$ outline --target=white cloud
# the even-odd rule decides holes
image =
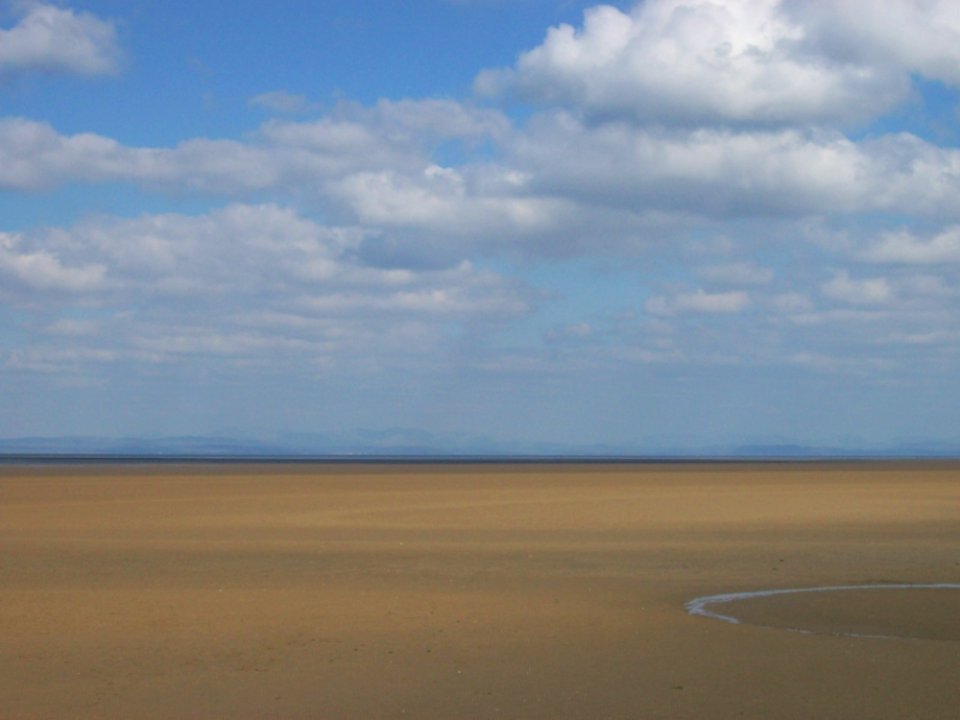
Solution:
[[[915,234],[905,230],[885,234],[879,242],[867,250],[864,256],[867,260],[880,263],[895,263],[920,265],[929,264],[954,263],[960,262],[960,226],[952,226],[927,239],[918,238]]]
[[[393,146],[377,137],[374,131],[356,123],[327,120],[309,124],[273,123],[264,126],[260,137],[251,142],[199,139],[187,140],[172,148],[136,148],[123,146],[111,139],[91,133],[63,136],[45,123],[14,118],[0,120],[0,187],[22,190],[44,189],[69,181],[103,182],[108,181],[127,181],[179,190],[191,188],[214,194],[231,195],[266,189],[296,189],[302,181],[320,182],[326,177],[372,166],[403,165],[421,161],[415,148]]]
[[[568,113],[545,113],[535,118],[511,144],[513,164],[527,179],[524,189],[529,194],[558,195],[593,204],[634,209],[648,209],[718,216],[756,216],[889,211],[953,217],[958,213],[955,198],[960,191],[960,150],[937,147],[908,134],[855,142],[834,131],[740,131],[704,129],[687,132],[635,127],[626,123],[587,124]]]
[[[960,10],[954,0],[886,0],[881,8],[871,0],[840,0],[833,2],[784,2],[783,6],[805,29],[809,45],[824,55],[842,61],[877,67],[892,66],[900,70],[954,85],[960,85]]]
[[[110,351],[115,359],[156,362],[191,354],[259,361],[280,353],[289,353],[291,362],[319,358],[346,359],[351,352],[429,353],[448,327],[515,317],[530,312],[531,294],[520,284],[465,262],[441,269],[389,269],[365,265],[359,254],[368,233],[358,228],[324,226],[287,208],[269,205],[231,205],[204,215],[147,215],[134,219],[92,218],[70,227],[0,237],[0,270],[4,299],[11,305],[42,311],[44,321],[37,336],[69,336],[88,351]],[[69,309],[80,307],[96,308],[98,322],[71,317]],[[40,364],[44,343],[36,344],[31,356]],[[410,346],[414,336],[423,342]]]
[[[873,73],[845,73],[791,56],[790,50],[802,37],[802,29],[777,14],[777,2],[690,3],[655,0],[639,4],[630,14],[605,5],[586,11],[582,30],[565,25],[551,29],[542,45],[521,56],[514,71],[481,74],[476,84],[481,93],[513,92],[540,102],[575,106],[593,117],[630,117],[642,120],[693,121],[773,121],[816,120],[850,112],[852,96],[865,95],[872,106],[887,104],[904,90]]]
[[[451,101],[429,101],[382,102],[372,109],[345,105],[321,120],[304,122],[270,121],[246,141],[191,138],[171,148],[126,147],[107,137],[91,133],[63,136],[48,124],[20,118],[0,118],[0,188],[23,190],[45,189],[70,181],[102,182],[119,181],[136,182],[179,191],[189,188],[220,195],[239,195],[265,189],[295,194],[319,191],[327,180],[362,171],[420,171],[431,163],[432,148],[446,140],[478,142],[488,135],[503,135],[509,126],[501,113],[462,106]]]
[[[834,131],[667,131],[614,122],[592,127],[568,113],[542,113],[520,130],[511,129],[503,115],[446,101],[379,103],[375,108],[346,107],[313,122],[270,121],[245,140],[190,139],[170,148],[128,147],[92,132],[64,136],[45,123],[17,118],[0,119],[0,188],[34,192],[69,182],[130,182],[176,194],[187,191],[245,200],[259,193],[283,201],[306,198],[346,222],[361,222],[375,227],[407,230],[436,245],[442,237],[468,238],[487,247],[516,247],[555,254],[604,246],[632,247],[644,216],[681,217],[807,216],[827,213],[894,212],[921,214],[944,220],[960,217],[960,149],[940,148],[906,134],[856,142]],[[495,138],[504,155],[498,162],[476,161],[443,167],[434,159],[433,150],[446,140],[469,144]]]
[[[833,278],[821,286],[822,293],[829,298],[851,304],[868,306],[887,304],[893,300],[894,294],[890,282],[885,278],[852,279],[846,270],[835,272]]]
[[[73,266],[65,265],[57,254],[42,249],[30,250],[21,249],[22,237],[16,234],[0,233],[0,277],[4,277],[7,283],[15,283],[34,291],[86,292],[102,287],[106,270],[101,263],[86,263]]]
[[[18,118],[0,118],[0,188],[23,190],[30,190],[48,187],[67,181],[76,180],[100,181],[120,176],[132,176],[135,172],[137,152],[123,147],[115,141],[95,134],[60,135],[49,124]]]
[[[520,238],[557,228],[557,220],[570,210],[564,201],[546,198],[512,196],[515,190],[508,177],[498,180],[492,177],[498,171],[491,168],[489,173],[468,175],[456,169],[430,165],[414,175],[387,171],[355,173],[329,185],[329,191],[364,223],[389,228],[408,228],[450,238],[486,237],[490,245],[497,244],[499,238]]]
[[[476,79],[477,92],[488,95],[510,94],[541,103],[574,107],[593,119],[628,118],[642,122],[739,123],[843,123],[876,117],[908,96],[911,73],[955,83],[960,81],[960,18],[952,0],[898,0],[885,4],[883,13],[866,0],[802,3],[775,0],[645,0],[627,13],[605,4],[585,11],[583,28],[562,25],[551,29],[541,45],[521,55],[514,69],[484,72]]]
[[[118,70],[120,51],[113,23],[102,20],[91,14],[40,2],[25,2],[14,5],[22,10],[17,25],[0,31],[0,73],[16,71],[32,71],[59,72],[90,76],[114,73]]]
[[[276,121],[265,124],[260,133],[266,146],[278,148],[286,147],[309,153],[367,155],[364,166],[396,167],[382,161],[393,159],[398,151],[406,154],[413,151],[421,158],[424,150],[447,140],[479,141],[485,138],[502,138],[510,132],[510,123],[501,112],[479,108],[449,100],[428,100],[379,101],[373,108],[343,103],[327,116],[319,120],[303,122]]]
[[[742,291],[735,291],[715,293],[707,293],[700,289],[692,293],[679,293],[669,296],[655,296],[647,300],[645,304],[646,311],[654,315],[672,315],[680,313],[730,314],[735,314],[743,311],[750,303],[749,295]]]

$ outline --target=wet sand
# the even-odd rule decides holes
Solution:
[[[686,601],[715,593],[830,585],[960,582],[960,463],[892,464],[500,466],[218,465],[0,468],[0,718],[645,718],[955,718],[960,707],[960,593],[920,596],[886,593],[809,598],[753,608],[770,625],[788,625],[795,614],[827,633],[806,635],[758,625],[736,625],[686,614]],[[881,641],[828,634],[860,617],[860,610],[919,637]],[[899,621],[897,603],[916,621]]]
[[[699,599],[687,604],[691,612],[729,622],[743,623],[790,630],[797,632],[885,639],[925,639],[943,641],[960,641],[960,584],[934,584],[883,584],[759,591],[730,601],[725,600],[709,605],[705,613],[694,609],[703,602]]]

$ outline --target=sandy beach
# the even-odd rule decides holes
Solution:
[[[136,465],[0,468],[0,712],[2,720],[82,718],[584,718],[757,718],[956,718],[960,704],[960,592],[940,591],[792,595],[776,602],[742,601],[745,625],[688,615],[683,605],[692,598],[719,593],[831,585],[960,583],[960,463],[814,463],[808,464],[576,465]],[[873,639],[834,634],[865,623],[901,637]],[[814,632],[803,634],[784,629],[799,624]]]

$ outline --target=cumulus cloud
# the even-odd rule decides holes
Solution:
[[[586,11],[582,28],[563,25],[552,28],[541,45],[523,54],[512,69],[485,72],[478,76],[475,89],[483,95],[512,95],[538,103],[573,107],[595,120],[618,118],[644,122],[709,124],[722,123],[846,123],[875,117],[908,97],[911,73],[956,84],[960,79],[960,19],[951,0],[895,0],[880,13],[867,0],[840,0],[836,2],[794,3],[783,0],[736,0],[724,2],[701,0],[645,0],[628,12],[604,4]]]
[[[244,140],[193,138],[167,148],[131,147],[92,132],[65,136],[46,123],[19,118],[0,119],[0,188],[24,191],[47,190],[68,182],[129,182],[178,194],[188,190],[213,196],[246,199],[258,192],[282,199],[307,197],[358,222],[464,237],[479,230],[489,237],[542,238],[551,228],[622,223],[617,214],[667,213],[713,217],[807,216],[828,213],[897,212],[949,218],[960,217],[955,199],[960,192],[960,151],[903,134],[853,141],[837,131],[699,129],[689,132],[637,127],[626,123],[589,124],[567,112],[542,113],[521,128],[513,128],[502,114],[449,101],[382,102],[373,108],[344,107],[318,120],[303,122],[272,120]],[[495,164],[481,155],[453,166],[438,163],[434,151],[446,142],[477,144],[489,140],[497,142],[502,157]],[[558,232],[556,242],[575,243],[574,232]]]
[[[75,337],[89,349],[110,349],[119,357],[155,361],[188,353],[254,359],[282,351],[304,358],[314,352],[330,357],[365,348],[373,353],[387,344],[396,349],[418,337],[425,353],[449,325],[499,320],[529,313],[533,296],[521,284],[477,268],[467,261],[442,269],[377,268],[365,264],[358,253],[367,232],[359,228],[322,225],[280,205],[235,205],[199,215],[160,214],[129,219],[92,218],[70,227],[0,237],[0,270],[6,302],[27,308],[42,306],[45,318],[80,307],[97,308],[98,323],[67,315],[45,322],[43,333]]]
[[[675,330],[702,317],[744,313],[792,328],[837,320],[855,322],[894,309],[920,312],[952,301],[936,271],[909,277],[898,267],[888,277],[862,277],[854,265],[824,280],[814,271],[802,279],[782,262],[806,236],[781,230],[798,217],[854,218],[863,213],[921,216],[946,228],[926,237],[907,230],[885,234],[859,255],[829,240],[819,250],[873,263],[932,265],[960,260],[959,239],[960,152],[905,133],[856,138],[817,123],[849,120],[852,107],[880,113],[908,89],[907,69],[952,83],[947,64],[952,19],[944,18],[926,55],[909,38],[892,40],[877,23],[849,41],[833,34],[825,6],[760,0],[726,3],[649,0],[628,13],[602,6],[589,12],[583,30],[558,29],[507,73],[479,79],[518,92],[544,92],[537,99],[559,105],[514,122],[502,111],[450,100],[385,100],[368,107],[344,102],[317,119],[274,118],[240,139],[190,138],[169,147],[130,147],[97,133],[62,134],[49,124],[23,118],[0,118],[0,188],[22,192],[46,191],[68,183],[127,182],[148,190],[227,198],[235,204],[201,215],[147,215],[137,218],[89,218],[70,227],[6,235],[0,249],[4,299],[35,303],[46,291],[57,308],[79,299],[109,310],[132,304],[151,317],[152,339],[137,341],[142,357],[160,357],[164,346],[186,352],[257,355],[271,346],[321,353],[342,343],[389,337],[435,338],[451,325],[520,316],[532,308],[530,291],[463,260],[478,254],[505,256],[639,255],[657,264],[669,253],[696,258],[692,272],[703,289],[659,291],[643,305],[648,317]],[[95,341],[108,325],[75,325],[45,318],[45,335]],[[278,90],[251,98],[252,104],[278,112],[299,112],[307,99]],[[915,2],[896,5],[910,37],[927,23]],[[194,311],[199,321],[186,327],[156,310],[164,304]],[[767,243],[778,272],[750,258],[744,247]],[[568,340],[588,326],[567,318],[557,323]],[[322,224],[289,208],[293,204],[324,216]],[[811,299],[836,301],[839,305],[819,313]],[[852,12],[853,1],[838,5],[836,17]],[[591,324],[590,342],[609,335]],[[665,288],[658,278],[646,277],[646,288]],[[929,332],[906,323],[903,334]],[[932,2],[931,18],[946,7]],[[882,49],[900,47],[885,61]]]
[[[549,198],[525,197],[517,190],[523,181],[510,179],[511,173],[489,168],[483,174],[469,173],[453,168],[431,165],[416,174],[387,171],[356,173],[330,184],[330,192],[350,209],[362,222],[383,227],[416,229],[450,237],[467,238],[480,235],[490,238],[501,236],[521,237],[557,228],[557,219],[569,209],[563,201]]]
[[[956,86],[960,84],[960,11],[953,0],[888,0],[880,13],[876,4],[870,0],[840,0],[836,2],[813,3],[801,2],[783,2],[782,8],[804,27],[808,46],[814,48],[823,56],[871,67],[885,67],[890,71],[915,74]]]
[[[62,136],[48,124],[19,118],[0,119],[0,188],[20,190],[46,189],[70,181],[100,182],[123,181],[176,189],[191,188],[215,194],[227,195],[295,185],[300,179],[320,178],[383,163],[401,165],[416,153],[413,148],[392,146],[378,139],[373,132],[354,123],[326,120],[303,128],[280,123],[266,125],[260,137],[252,141],[189,139],[171,148],[141,148],[124,146],[111,139],[91,133]]]
[[[935,146],[907,133],[856,142],[838,132],[823,130],[734,131],[719,129],[699,129],[689,132],[635,127],[627,123],[588,124],[568,112],[540,114],[511,145],[513,164],[527,179],[526,192],[575,198],[607,206],[643,208],[717,216],[757,216],[890,211],[944,215],[956,214],[955,196],[960,189],[960,150]]]
[[[71,180],[98,180],[109,179],[111,175],[130,173],[133,167],[133,153],[115,141],[95,134],[81,134],[66,136],[57,133],[49,124],[20,118],[0,118],[0,189],[31,190],[49,187]]]
[[[270,121],[248,140],[190,138],[171,148],[128,147],[94,132],[63,136],[47,123],[20,118],[0,118],[0,188],[23,190],[45,189],[69,181],[127,181],[180,189],[187,187],[221,195],[242,194],[262,189],[301,193],[305,188],[315,190],[329,179],[370,169],[420,170],[431,162],[432,149],[446,141],[480,142],[484,137],[504,134],[510,125],[497,111],[476,109],[450,101],[382,102],[372,109],[346,105],[322,119],[306,122]]]
[[[920,238],[915,234],[905,230],[885,234],[880,241],[867,250],[864,255],[865,259],[879,263],[896,263],[922,265],[960,262],[960,226],[951,226],[928,238]]]
[[[155,295],[211,296],[255,293],[260,296],[294,297],[310,300],[353,293],[381,293],[383,297],[409,303],[411,293],[448,292],[448,284],[464,283],[465,288],[484,278],[491,280],[495,277],[473,270],[469,264],[432,272],[368,267],[357,256],[369,232],[357,227],[324,226],[292,210],[275,204],[253,205],[234,204],[199,216],[172,214],[147,215],[133,219],[92,218],[69,228],[47,230],[20,239],[19,246],[39,246],[47,249],[35,252],[24,247],[18,257],[29,257],[37,252],[56,252],[76,266],[92,263],[109,271],[109,289]]]
[[[0,74],[21,71],[63,72],[76,75],[93,76],[117,72],[121,55],[114,25],[91,14],[40,2],[27,1],[13,6],[20,11],[17,23],[12,28],[0,29]]]
[[[846,303],[865,306],[882,305],[889,303],[894,297],[893,289],[889,281],[884,277],[875,278],[857,279],[851,278],[849,272],[842,270],[835,273],[833,277],[821,286],[822,292],[826,297]]]
[[[7,283],[19,284],[32,291],[57,291],[75,293],[97,289],[102,286],[106,267],[97,263],[88,263],[71,266],[63,264],[57,254],[43,249],[22,249],[23,239],[20,235],[0,232],[0,277],[4,277]]]

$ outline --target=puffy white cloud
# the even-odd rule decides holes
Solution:
[[[507,319],[530,312],[532,296],[521,284],[464,262],[442,269],[393,269],[368,266],[358,254],[367,234],[359,228],[324,226],[285,207],[269,205],[231,205],[204,215],[147,215],[134,219],[92,218],[70,227],[0,237],[0,286],[8,304],[39,312],[45,317],[29,355],[40,364],[44,349],[57,350],[45,337],[69,337],[88,351],[110,351],[115,359],[157,362],[186,355],[212,355],[251,362],[288,352],[291,362],[321,358],[345,360],[351,352],[428,353],[449,327]],[[97,320],[70,315],[79,308],[95,309]]]
[[[907,133],[856,142],[835,131],[739,131],[702,129],[686,132],[636,127],[626,123],[587,124],[568,113],[544,113],[529,124],[511,145],[513,166],[526,178],[524,190],[529,194],[558,195],[600,205],[721,216],[801,215],[887,211],[952,216],[958,214],[955,198],[960,190],[960,150],[935,146]]]
[[[20,235],[0,232],[0,277],[4,277],[7,284],[12,283],[23,286],[30,291],[55,291],[72,293],[94,290],[102,287],[106,268],[100,263],[88,263],[72,266],[64,264],[56,253],[41,249],[22,249],[23,239]]]
[[[951,0],[898,0],[884,4],[883,13],[865,0],[802,3],[783,0],[645,0],[628,13],[603,4],[586,11],[582,29],[563,24],[551,29],[541,45],[521,55],[514,69],[482,72],[475,85],[483,95],[513,94],[542,104],[573,106],[592,119],[629,118],[640,122],[735,123],[843,123],[876,117],[909,95],[911,73],[955,83],[960,82],[960,12]]]
[[[0,118],[0,188],[26,190],[42,188],[73,180],[105,180],[119,175],[132,176],[136,163],[136,152],[125,148],[115,141],[95,134],[60,135],[49,124],[18,118]]]
[[[275,149],[288,148],[299,152],[344,155],[365,155],[364,167],[397,167],[396,161],[412,154],[422,162],[424,151],[448,140],[480,141],[485,138],[502,138],[512,130],[508,119],[498,111],[479,108],[449,100],[428,100],[382,100],[372,107],[343,103],[328,115],[318,120],[301,122],[277,121],[268,123],[261,128],[260,137],[264,146]]]
[[[272,204],[258,205],[233,205],[198,216],[171,214],[147,215],[134,219],[92,218],[70,228],[48,230],[23,239],[21,244],[46,248],[35,252],[56,253],[78,264],[94,262],[99,268],[107,268],[109,283],[100,287],[117,291],[135,290],[140,295],[172,294],[186,296],[249,295],[312,299],[355,293],[413,305],[412,297],[440,290],[444,296],[462,282],[466,286],[487,276],[462,263],[452,268],[430,271],[388,269],[366,266],[357,257],[369,233],[361,228],[324,226],[302,216],[291,209]]]
[[[345,105],[322,119],[304,122],[270,121],[246,141],[191,138],[171,148],[128,147],[94,132],[64,136],[46,123],[19,118],[0,118],[0,188],[23,190],[44,189],[69,181],[127,181],[179,190],[190,188],[214,194],[233,195],[269,189],[295,195],[305,190],[316,192],[327,180],[362,171],[419,171],[431,163],[430,154],[437,145],[449,140],[472,142],[505,134],[510,125],[497,111],[474,109],[451,101],[383,102],[371,109]]]
[[[522,181],[512,182],[508,171],[498,180],[491,177],[497,170],[478,176],[452,168],[431,165],[413,175],[389,171],[355,173],[329,185],[330,194],[339,199],[362,223],[389,228],[408,228],[449,237],[467,238],[485,236],[495,244],[498,237],[522,237],[557,228],[557,218],[569,211],[568,204],[559,199],[517,196],[517,190]]]
[[[421,161],[417,148],[392,146],[378,137],[374,130],[354,122],[327,120],[307,124],[273,123],[264,126],[259,137],[246,142],[231,140],[189,139],[171,148],[146,148],[126,147],[109,138],[90,133],[67,136],[59,134],[48,124],[17,118],[0,119],[0,188],[23,190],[45,189],[69,181],[99,182],[124,181],[177,190],[192,188],[213,194],[232,195],[267,189],[296,189],[302,181],[320,182],[328,176],[384,164],[402,166]]]
[[[925,239],[905,230],[885,234],[880,241],[863,253],[866,260],[881,263],[923,264],[960,263],[960,226],[950,226],[937,234]]]
[[[690,132],[637,127],[627,123],[588,124],[566,112],[542,113],[521,129],[512,129],[502,114],[444,101],[381,103],[372,109],[346,106],[328,116],[309,122],[271,121],[246,140],[188,139],[171,148],[128,147],[97,134],[62,135],[45,123],[16,118],[0,119],[0,188],[34,191],[69,182],[125,181],[177,194],[187,191],[244,199],[261,192],[274,199],[305,198],[346,220],[419,232],[432,237],[485,237],[486,246],[515,246],[519,240],[540,252],[595,247],[595,237],[633,237],[626,228],[644,214],[727,217],[883,212],[913,213],[947,219],[960,217],[960,150],[937,146],[905,133],[856,142],[835,131],[697,129]],[[469,144],[493,138],[501,148],[501,159],[441,166],[433,151],[447,140]]]
[[[953,85],[960,85],[960,7],[952,0],[886,0],[881,8],[870,0],[839,0],[831,2],[784,2],[782,6],[804,29],[807,40],[805,44],[824,56],[840,61],[914,74]]]
[[[0,73],[16,71],[30,71],[62,72],[90,76],[117,72],[120,55],[114,24],[86,12],[77,12],[67,8],[41,2],[22,2],[13,6],[21,11],[17,24],[10,28],[0,30]]]
[[[883,305],[892,301],[894,297],[893,289],[889,281],[884,277],[875,278],[857,279],[851,278],[849,272],[845,270],[835,272],[833,277],[821,286],[822,293],[828,298],[855,305]]]

